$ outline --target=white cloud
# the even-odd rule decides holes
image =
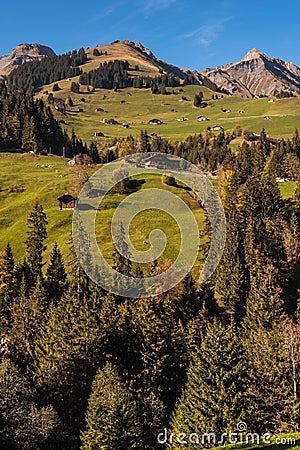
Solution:
[[[213,43],[218,40],[219,37],[222,33],[225,27],[225,24],[232,20],[234,17],[225,18],[213,21],[214,22],[207,23],[192,31],[179,36],[180,38],[189,39],[194,38],[199,45],[203,47],[209,47]]]

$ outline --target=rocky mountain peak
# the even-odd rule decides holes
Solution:
[[[23,43],[25,44],[20,44],[16,46],[12,49],[11,56],[54,56],[55,54],[53,50],[49,47],[36,43],[31,44],[27,43]]]
[[[142,43],[138,41],[136,42],[131,41],[127,40],[126,40],[122,42],[128,45],[133,48],[138,50],[150,57],[154,59],[156,59],[155,55],[151,52],[152,51],[145,47],[144,47]]]
[[[206,69],[200,73],[205,76],[215,83],[219,89],[234,95],[242,97],[250,97],[271,96],[281,91],[296,95],[300,95],[300,70],[295,64],[283,61],[279,59],[270,57],[260,51],[256,48],[251,48],[242,60],[212,69]]]
[[[25,62],[31,61],[35,59],[40,59],[44,57],[54,56],[55,54],[53,50],[49,47],[36,43],[31,44],[27,43],[23,43],[18,45],[12,49],[11,53],[0,57],[0,76],[7,75],[14,69]]]
[[[247,61],[255,59],[258,59],[262,57],[266,57],[267,56],[256,48],[251,48],[253,49],[249,50],[243,58],[242,61]]]

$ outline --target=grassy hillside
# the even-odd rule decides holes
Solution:
[[[97,88],[94,93],[87,92],[87,86],[81,86],[81,94],[75,94],[70,91],[72,81],[78,81],[79,77],[59,81],[60,91],[54,93],[54,97],[64,100],[71,95],[75,106],[68,108],[66,115],[59,113],[53,108],[57,118],[66,122],[65,127],[70,131],[74,128],[76,133],[85,141],[89,142],[93,139],[95,131],[105,133],[106,138],[121,137],[139,134],[141,129],[147,129],[149,133],[156,133],[164,137],[173,139],[180,140],[191,134],[202,132],[209,126],[220,125],[226,130],[234,129],[238,125],[245,129],[249,129],[258,134],[265,127],[267,134],[275,138],[289,137],[295,128],[300,126],[300,98],[271,99],[267,98],[257,99],[244,99],[225,95],[217,100],[212,100],[213,92],[202,86],[182,86],[173,90],[168,88],[169,95],[153,95],[150,89],[137,89],[129,88],[117,92]],[[83,72],[88,72],[98,67],[101,62],[116,60],[127,60],[132,69],[139,65],[139,71],[128,71],[131,76],[145,75],[153,77],[158,76],[160,72],[172,72],[182,78],[184,72],[140,51],[124,41],[96,47],[103,54],[99,56],[93,56],[94,47],[87,50],[88,62],[81,66]],[[209,104],[205,109],[193,108],[194,95],[201,90],[204,94],[204,100]],[[43,87],[38,95],[47,99],[45,92],[52,93],[53,83]],[[112,118],[118,121],[120,125],[108,125],[101,123],[104,118]],[[153,118],[163,119],[164,125],[149,125],[148,121]],[[196,121],[199,114],[208,117],[210,121],[200,122]],[[176,120],[185,116],[188,120],[181,123]],[[123,123],[130,124],[130,129],[122,128]],[[105,112],[97,112],[96,108],[102,108]],[[78,112],[78,108],[82,108],[84,112]],[[265,115],[271,119],[265,120]],[[229,109],[228,113],[221,112]]]
[[[9,241],[11,245],[16,259],[18,262],[24,257],[28,215],[36,200],[43,205],[48,219],[48,228],[47,249],[44,257],[47,261],[54,242],[56,241],[63,252],[64,257],[67,261],[71,258],[70,251],[72,244],[72,211],[59,211],[57,197],[66,192],[74,192],[78,174],[82,169],[69,167],[66,160],[62,157],[50,156],[46,157],[27,154],[0,153],[0,250],[3,250]],[[175,260],[180,247],[180,237],[179,230],[174,220],[162,212],[155,210],[148,210],[137,215],[131,225],[131,239],[138,249],[146,251],[149,247],[148,238],[150,231],[156,228],[160,228],[166,233],[168,240],[168,245],[163,256],[164,259]],[[110,260],[113,249],[110,232],[110,221],[116,208],[125,196],[111,193],[104,199],[103,206],[97,215],[97,239],[105,256]],[[199,225],[199,229],[203,231],[204,212],[185,189],[179,186],[173,187],[162,185],[160,178],[147,174],[137,178],[137,185],[139,189],[153,188],[163,188],[169,190],[184,200],[193,212]],[[295,188],[295,183],[287,182],[278,184],[284,198],[292,196]],[[203,255],[199,253],[196,269],[201,263]],[[90,174],[99,167],[95,167],[89,170]]]
[[[63,158],[52,156],[42,157],[26,154],[13,154],[1,153],[0,158],[0,250],[4,250],[6,243],[10,241],[16,261],[20,261],[25,254],[26,224],[28,215],[36,200],[42,204],[47,215],[48,221],[48,228],[47,249],[45,255],[47,261],[54,242],[56,241],[61,249],[66,261],[70,260],[71,256],[70,252],[72,239],[71,233],[72,225],[72,211],[59,211],[57,197],[65,192],[74,190],[74,181],[77,177],[77,169],[69,167]],[[180,233],[175,221],[169,217],[166,213],[155,210],[149,210],[137,215],[131,225],[131,239],[134,245],[141,250],[149,249],[148,239],[150,231],[156,228],[163,229],[169,241],[162,259],[174,260],[177,256],[180,246]],[[110,231],[110,222],[115,209],[125,196],[111,193],[104,199],[103,206],[97,215],[97,239],[105,256],[110,260],[113,249]],[[204,212],[192,198],[186,190],[179,187],[167,187],[161,183],[161,179],[150,174],[139,179],[138,186],[142,189],[153,187],[167,189],[182,198],[189,206],[198,221],[200,230],[203,230]],[[196,267],[199,267],[202,257],[200,253]],[[19,190],[24,188],[23,192],[9,192],[13,190]],[[91,171],[97,170],[95,166]]]
[[[163,68],[159,63],[152,59],[147,55],[128,45],[124,42],[120,41],[112,44],[103,45],[88,49],[86,52],[88,57],[88,62],[83,66],[81,66],[84,71],[87,72],[94,69],[98,67],[101,62],[108,61],[112,61],[117,59],[122,60],[127,60],[132,67],[138,64],[142,72],[146,72],[154,76],[158,74],[159,68]],[[93,51],[95,48],[104,54],[100,56],[94,56]],[[106,56],[105,51],[107,54]]]
[[[176,94],[172,94],[172,89],[168,88],[169,95],[158,95],[152,94],[150,89],[137,89],[129,88],[116,92],[97,88],[95,93],[88,93],[85,86],[82,86],[83,93],[75,94],[70,91],[71,80],[64,80],[59,83],[60,91],[54,93],[54,97],[64,100],[70,95],[74,102],[74,106],[68,108],[65,115],[54,110],[57,118],[66,122],[65,128],[70,131],[74,128],[76,133],[87,142],[93,140],[95,132],[103,132],[106,138],[133,136],[138,135],[142,129],[147,129],[149,133],[156,133],[163,137],[180,140],[194,133],[205,132],[208,126],[220,125],[226,130],[230,130],[239,125],[243,130],[249,129],[258,134],[264,127],[268,135],[276,138],[289,138],[295,128],[300,128],[300,99],[296,98],[277,99],[271,104],[268,98],[256,99],[244,99],[226,96],[217,100],[212,100],[213,92],[204,87],[196,86],[183,86],[174,90]],[[204,94],[204,99],[209,105],[205,108],[195,108],[193,105],[194,95],[201,90]],[[118,120],[119,125],[107,125],[101,122],[105,118]],[[149,125],[148,121],[154,118],[160,119],[165,123],[161,125]],[[198,122],[197,116],[205,115],[210,121]],[[44,87],[44,91],[52,92],[52,84]],[[186,117],[189,120],[181,122],[176,119]],[[123,123],[131,125],[128,129],[122,128]],[[96,108],[102,108],[105,112],[97,112]],[[228,113],[222,112],[223,109],[231,111]],[[78,112],[78,108],[82,108],[84,112]],[[46,99],[47,94],[40,94]],[[269,116],[269,121],[263,118]]]

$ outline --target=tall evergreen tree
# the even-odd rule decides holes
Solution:
[[[14,269],[15,264],[11,248],[8,242],[5,252],[1,255],[0,253],[0,318],[1,328],[4,330],[10,325],[11,321],[11,311],[12,305],[16,291],[16,277]]]
[[[27,263],[29,267],[31,275],[31,280],[32,286],[38,277],[42,278],[43,256],[43,252],[45,251],[46,247],[44,243],[47,236],[47,229],[46,227],[48,223],[47,218],[42,206],[36,202],[30,214],[27,222],[29,230],[28,229],[26,242],[27,248],[26,247],[27,257]]]
[[[38,278],[34,288],[28,296],[26,282],[24,278],[21,284],[18,298],[14,303],[12,310],[12,325],[8,335],[9,339],[8,341],[9,351],[12,357],[23,369],[32,374],[35,357],[35,344],[38,339],[44,323],[46,306],[45,296],[41,280],[42,279]]]
[[[84,419],[84,411],[91,383],[101,356],[98,343],[101,339],[102,335],[98,328],[97,317],[93,309],[92,301],[85,296],[80,297],[70,289],[57,304],[51,305],[45,322],[35,342],[35,374],[36,384],[44,394],[44,402],[53,404],[58,413],[64,418],[64,422],[76,432],[82,427]]]
[[[246,267],[244,249],[244,219],[241,210],[239,196],[239,187],[233,175],[229,174],[224,179],[221,184],[221,194],[226,217],[226,244],[222,259],[217,269],[215,276],[214,275],[216,290],[221,297],[222,301],[236,320],[240,320],[243,315],[248,291],[249,287],[248,272]]]
[[[194,359],[188,372],[186,385],[175,409],[171,422],[170,431],[176,435],[184,432],[188,437],[192,433],[196,433],[200,436],[205,433],[213,432],[219,434],[234,430],[238,421],[248,421],[247,404],[248,400],[247,393],[248,383],[247,368],[240,339],[232,325],[225,327],[215,321],[213,324],[208,324],[206,334],[201,343],[198,352],[194,355]],[[194,448],[193,444],[189,443],[185,448]],[[171,445],[167,448],[177,448]]]
[[[134,402],[121,380],[113,366],[109,363],[101,370],[99,370],[93,382],[92,391],[89,400],[86,418],[87,426],[86,432],[82,433],[82,450],[92,450],[97,448],[105,450],[134,449],[140,449],[143,445],[142,432],[139,423],[138,416]]]
[[[50,257],[50,261],[46,273],[46,289],[49,300],[59,300],[63,293],[66,287],[66,279],[67,277],[62,256],[62,255],[56,243],[55,243]]]

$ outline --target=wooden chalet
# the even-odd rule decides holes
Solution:
[[[171,155],[167,155],[163,153],[158,153],[158,154],[150,156],[150,157],[146,159],[144,163],[145,167],[146,168],[150,168],[152,167],[160,169],[170,169],[177,170],[181,168],[180,165],[181,160]]]
[[[57,198],[58,202],[59,208],[61,210],[72,210],[75,208],[77,199],[75,197],[68,193],[66,193]]]

